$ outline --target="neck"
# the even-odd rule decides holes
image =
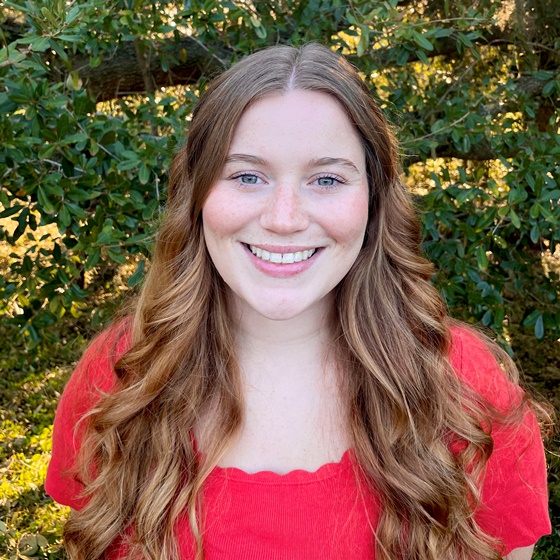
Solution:
[[[236,342],[239,361],[245,376],[253,377],[253,372],[258,372],[259,377],[266,372],[282,373],[282,377],[288,377],[293,374],[301,377],[306,371],[310,373],[309,365],[314,363],[313,372],[321,371],[328,360],[328,350],[331,344],[330,315],[333,303],[332,298],[326,298],[321,304],[310,308],[293,318],[282,320],[272,320],[262,316],[253,309],[235,302],[233,308],[236,325]]]
[[[266,318],[247,306],[242,304],[235,303],[233,307],[234,318],[236,325],[236,337],[240,346],[244,347],[246,342],[259,347],[278,347],[298,345],[316,340],[326,341],[330,332],[330,312],[331,302],[329,301],[306,310],[294,318],[282,320],[275,320]]]

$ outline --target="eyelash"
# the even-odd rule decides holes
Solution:
[[[245,173],[239,173],[234,175],[229,179],[236,181],[238,187],[243,188],[247,188],[258,184],[260,183],[243,183],[240,179],[243,177],[257,177],[255,178],[262,180],[260,181],[264,180],[256,174],[254,173],[249,173],[243,172]]]
[[[315,183],[323,179],[331,179],[335,182],[331,185],[318,185],[321,189],[326,190],[333,190],[338,188],[346,182],[342,177],[332,174],[325,174],[317,177],[312,181]],[[258,182],[254,183],[245,183],[240,180],[244,177],[254,177],[258,180],[265,181],[258,175],[254,173],[248,173],[244,172],[233,175],[230,179],[236,181],[237,185],[242,188],[247,188],[259,184]]]
[[[320,181],[322,179],[331,179],[335,182],[331,185],[325,186],[327,185],[319,185],[322,189],[327,190],[333,190],[338,188],[346,182],[342,177],[332,174],[325,174],[314,179],[314,182]]]

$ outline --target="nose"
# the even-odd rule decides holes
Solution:
[[[285,235],[305,230],[309,225],[309,218],[304,206],[304,202],[296,185],[285,184],[277,186],[271,194],[261,215],[261,226],[265,229],[272,231],[276,233]]]

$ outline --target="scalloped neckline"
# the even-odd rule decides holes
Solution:
[[[216,466],[209,475],[248,483],[273,484],[297,484],[317,482],[333,477],[352,466],[351,461],[352,449],[347,449],[343,454],[340,460],[336,462],[330,462],[322,465],[314,471],[310,471],[303,469],[295,469],[286,473],[279,473],[268,470],[264,470],[251,473],[236,467],[224,467]]]

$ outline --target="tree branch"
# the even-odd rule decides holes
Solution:
[[[82,57],[72,58],[72,65],[79,73],[86,87],[98,101],[104,101],[124,95],[146,93],[148,84],[159,88],[168,86],[193,84],[203,75],[214,75],[224,70],[231,56],[231,52],[223,47],[207,47],[192,37],[183,37],[179,42],[169,41],[147,59],[143,59],[144,64],[138,64],[136,44],[132,41],[121,43],[113,55],[102,60],[102,64],[95,68],[89,67],[89,59]],[[167,59],[169,70],[164,72],[161,62],[164,57]]]
[[[436,157],[439,158],[453,158],[477,161],[483,161],[497,159],[499,155],[506,158],[513,157],[518,150],[510,149],[502,149],[499,154],[493,150],[488,141],[484,140],[470,147],[469,152],[463,152],[459,150],[452,144],[439,144],[430,156],[423,156],[415,152],[412,148],[404,151],[402,155],[403,163],[407,166]]]

